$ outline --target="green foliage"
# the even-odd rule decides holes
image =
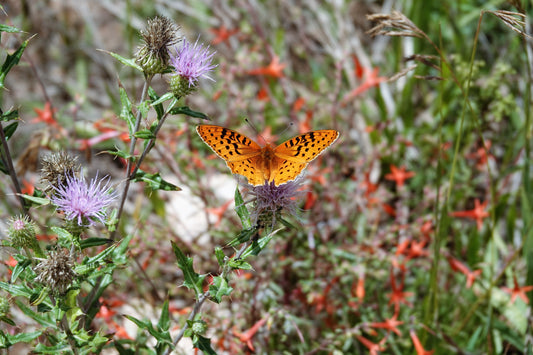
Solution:
[[[1,242],[8,255],[0,290],[9,305],[1,314],[0,348],[10,349],[21,342],[34,353],[97,354],[114,347],[119,354],[163,354],[194,351],[182,347],[181,338],[190,337],[193,347],[203,352],[305,354],[422,353],[421,347],[436,354],[453,352],[478,354],[530,353],[528,315],[533,301],[533,181],[531,174],[531,60],[523,32],[521,10],[499,2],[488,13],[476,3],[393,2],[392,8],[404,10],[368,20],[352,14],[371,13],[378,3],[345,1],[314,4],[257,2],[243,10],[201,0],[187,8],[187,14],[170,11],[187,34],[219,22],[214,14],[235,10],[220,27],[200,36],[217,51],[214,89],[187,87],[194,95],[177,98],[168,90],[170,67],[159,75],[144,72],[135,59],[110,52],[104,57],[120,66],[119,85],[105,62],[95,65],[94,38],[106,38],[82,20],[66,32],[35,47],[39,54],[24,62],[25,48],[63,27],[61,22],[34,38],[10,25],[0,24],[3,42],[16,45],[2,52],[0,72],[1,102],[0,165],[5,225],[15,212],[32,217],[39,227],[37,244],[47,248],[43,256],[33,248],[13,249],[9,238]],[[340,131],[340,140],[307,167],[303,191],[294,197],[299,209],[293,216],[281,207],[268,227],[257,215],[254,187],[238,185],[231,199],[231,187],[217,178],[230,174],[222,160],[208,161],[210,152],[193,131],[196,124],[216,116],[215,124],[233,128],[243,124],[242,115],[258,127],[256,142],[265,145],[309,129],[334,128]],[[119,199],[104,223],[74,227],[38,185],[31,193],[30,185],[39,182],[37,156],[58,149],[83,155],[81,173],[106,170],[116,183]],[[135,20],[156,12],[152,3],[132,4],[121,18],[129,48],[120,48],[121,53],[133,53],[139,37]],[[249,149],[227,140],[228,148],[263,170],[274,169],[279,160],[260,164],[270,151],[252,157]],[[150,43],[153,57],[166,46],[144,30],[140,36]],[[32,118],[36,100],[54,104],[55,109]],[[378,45],[366,30],[381,23],[379,35],[392,37]],[[138,329],[135,335],[127,334],[122,324],[132,321]],[[102,160],[102,145],[118,165]],[[34,30],[51,22],[47,10]],[[74,274],[65,287],[55,276]],[[162,177],[174,175],[183,190]],[[63,258],[55,265],[50,257],[61,251]],[[238,129],[252,138],[248,126]],[[345,38],[357,38],[356,46]]]

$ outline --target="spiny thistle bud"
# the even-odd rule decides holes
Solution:
[[[171,76],[170,81],[170,88],[175,97],[179,98],[187,95],[196,90],[198,79],[202,77],[212,80],[207,74],[214,69],[217,65],[211,64],[213,56],[216,52],[210,52],[208,47],[204,48],[202,44],[198,44],[198,41],[193,45],[185,39],[180,49],[175,48],[175,53],[172,54],[170,58],[171,63],[174,68],[174,72]]]
[[[10,218],[7,233],[11,240],[11,245],[15,248],[33,248],[37,242],[36,238],[35,225],[34,221],[30,221],[29,217],[20,215],[15,217]]]
[[[47,259],[40,259],[42,260],[34,269],[38,276],[34,280],[50,288],[54,292],[61,294],[65,292],[71,284],[73,280],[77,275],[73,269],[75,264],[74,260],[68,251],[64,249],[50,252]]]
[[[166,17],[161,16],[157,16],[152,19],[148,19],[146,28],[140,32],[144,43],[139,49],[136,55],[136,61],[142,68],[146,75],[151,75],[164,72],[168,65],[169,59],[169,47],[178,43],[182,39],[179,35],[179,26]]]
[[[10,307],[9,301],[5,298],[4,297],[0,297],[0,317],[4,317],[8,314]]]
[[[77,161],[77,157],[73,157],[62,151],[60,152],[51,154],[42,158],[41,161],[42,165],[40,182],[45,185],[43,189],[45,193],[50,193],[54,191],[54,189],[59,187],[65,184],[68,175],[77,175],[81,168]]]
[[[296,214],[297,210],[297,198],[303,195],[301,182],[302,178],[297,179],[277,186],[272,182],[267,182],[263,185],[255,186],[248,185],[250,195],[254,196],[252,212],[251,216],[254,224],[259,225],[266,225],[270,222],[270,228],[275,227],[276,219],[280,217],[282,212],[285,212],[292,215]]]
[[[205,321],[201,320],[198,320],[193,322],[191,329],[194,334],[200,335],[204,335],[207,330],[207,325]]]
[[[117,196],[116,191],[111,191],[110,182],[109,178],[104,182],[105,178],[98,180],[98,175],[87,184],[84,177],[79,178],[75,176],[67,176],[65,184],[59,187],[55,188],[55,192],[51,198],[52,203],[56,205],[57,209],[64,212],[67,220],[77,222],[77,226],[89,226],[94,224],[96,219],[104,224],[107,212],[106,209],[113,203]]]

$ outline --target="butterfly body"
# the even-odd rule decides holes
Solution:
[[[213,125],[199,125],[196,130],[204,142],[220,157],[225,160],[232,173],[245,176],[250,184],[255,186],[273,182],[276,186],[295,179],[305,168],[308,164],[327,148],[338,138],[339,132],[334,130],[321,130],[309,132],[295,137],[275,147],[269,144],[262,147],[251,139],[233,130]]]

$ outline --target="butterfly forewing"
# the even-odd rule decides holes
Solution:
[[[338,138],[339,132],[335,130],[316,130],[318,131],[313,131],[300,135],[288,140],[276,147],[274,151],[276,156],[297,163],[308,163],[314,159],[327,148]]]
[[[251,157],[259,155],[261,151],[261,147],[251,139],[233,130],[218,126],[212,125],[199,125],[197,128],[197,132],[205,143],[219,156],[224,159],[227,163],[245,160]]]

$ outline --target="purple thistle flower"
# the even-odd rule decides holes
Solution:
[[[272,182],[267,182],[263,185],[254,186],[250,188],[249,194],[255,197],[254,201],[254,206],[252,210],[252,222],[262,224],[268,219],[272,220],[271,228],[276,223],[276,218],[280,216],[282,211],[292,215],[296,214],[297,210],[298,198],[304,194],[302,190],[302,177],[277,186]]]
[[[95,178],[87,185],[84,177],[79,178],[75,176],[67,175],[65,183],[56,188],[54,187],[55,192],[51,198],[52,203],[56,205],[58,210],[64,211],[67,220],[73,220],[77,218],[78,225],[82,226],[93,225],[96,219],[105,224],[106,211],[107,207],[116,199],[116,191],[110,192],[110,178],[102,185],[105,177],[98,181],[98,173]]]
[[[204,48],[202,44],[198,44],[198,39],[193,45],[186,40],[183,40],[182,47],[178,50],[175,46],[176,53],[171,56],[170,60],[175,70],[175,74],[188,81],[189,88],[195,86],[200,77],[204,77],[213,80],[206,74],[214,69],[217,65],[211,64],[213,56],[216,52],[210,52],[208,47]]]

